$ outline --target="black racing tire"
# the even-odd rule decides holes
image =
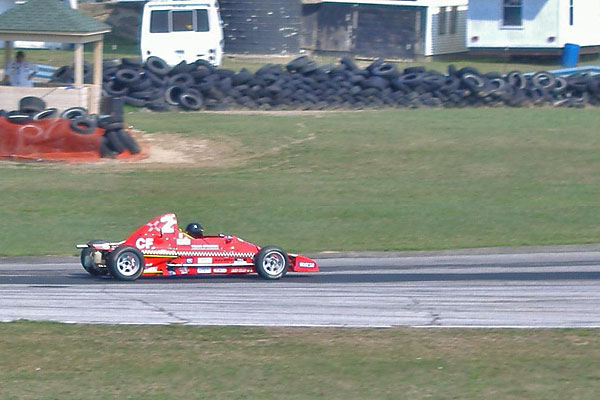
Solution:
[[[477,92],[483,91],[486,86],[486,82],[485,78],[475,74],[471,73],[462,74],[461,79],[462,83],[471,90]]]
[[[165,102],[164,99],[158,99],[158,100],[147,102],[146,105],[147,108],[153,111],[161,112],[168,111],[170,110],[172,106]]]
[[[531,79],[534,87],[545,89],[550,89],[555,86],[556,79],[555,75],[551,73],[545,71],[541,71],[534,74]]]
[[[403,74],[420,74],[426,72],[426,68],[421,66],[417,66],[413,67],[408,67],[403,70]]]
[[[203,100],[202,96],[198,92],[198,94],[190,92],[184,92],[179,98],[179,103],[184,109],[196,111],[201,109],[203,105]]]
[[[85,117],[79,117],[71,120],[70,124],[70,128],[75,132],[82,134],[89,134],[94,132],[97,126],[95,121],[89,118]]]
[[[290,72],[295,72],[302,68],[310,62],[310,61],[309,57],[304,55],[297,58],[293,60],[286,65],[286,69]]]
[[[179,105],[179,99],[182,94],[186,91],[186,88],[180,86],[174,85],[167,88],[164,96],[167,103],[174,106]]]
[[[181,62],[173,67],[170,71],[168,75],[173,76],[182,73],[188,73],[194,70],[198,66],[194,63],[188,65],[185,61],[181,61]]]
[[[33,120],[37,120],[53,118],[57,117],[59,111],[55,108],[50,108],[39,112],[32,117]]]
[[[131,154],[137,154],[141,152],[141,150],[138,144],[132,136],[124,130],[123,131],[122,129],[117,131],[117,136],[120,141]]]
[[[21,111],[11,111],[6,114],[6,118],[7,118],[9,122],[16,124],[24,124],[29,122],[32,121],[32,116],[28,114],[20,112]]]
[[[423,76],[422,82],[428,90],[436,90],[440,88],[446,83],[447,77],[441,74],[437,73],[428,73]]]
[[[133,67],[141,67],[143,64],[143,62],[141,58],[137,57],[132,57],[128,58],[122,58],[121,60],[123,65]]]
[[[99,149],[99,153],[102,158],[111,158],[116,157],[117,153],[110,149],[109,145],[108,144],[108,140],[103,136],[101,139]]]
[[[144,66],[147,70],[160,77],[164,76],[168,74],[171,68],[169,66],[162,58],[154,56],[150,56],[146,61]]]
[[[110,115],[106,115],[108,116],[100,116],[98,119],[98,126],[101,128],[105,129],[111,124],[116,123],[120,123],[122,127],[123,120],[123,116]]]
[[[131,87],[131,92],[138,92],[145,91],[152,88],[154,86],[152,81],[149,77],[143,76],[135,85]]]
[[[191,74],[186,72],[187,73],[182,73],[176,74],[172,76],[168,79],[167,84],[169,86],[176,86],[187,87],[194,84],[195,83],[194,79]]]
[[[318,66],[316,62],[314,61],[309,61],[308,63],[301,68],[300,68],[298,72],[299,72],[306,75],[307,74],[309,74],[317,70],[318,68]]]
[[[352,71],[356,71],[358,68],[356,64],[354,62],[352,58],[348,57],[343,57],[340,61],[340,62],[347,70]]]
[[[509,84],[514,87],[518,89],[525,89],[527,85],[527,81],[520,71],[511,71],[506,75],[506,79]]]
[[[145,265],[144,256],[137,248],[130,246],[119,246],[107,256],[107,263],[108,271],[115,279],[125,281],[133,281],[137,279],[142,275]]]
[[[115,122],[104,123],[103,126],[99,126],[102,128],[106,130],[106,131],[123,129],[124,128],[124,124],[123,121],[113,121]]]
[[[276,280],[282,278],[286,274],[289,267],[289,262],[287,254],[280,248],[275,246],[265,246],[255,255],[254,262],[255,268],[258,275],[267,280]]]
[[[89,114],[88,113],[86,109],[82,107],[72,107],[65,110],[61,113],[60,117],[64,119],[70,119],[70,120],[81,117],[85,117]]]
[[[579,92],[584,92],[587,90],[589,81],[590,81],[590,77],[584,73],[579,74],[575,74],[567,77],[566,80],[568,85],[568,89],[573,90]]]
[[[136,83],[141,79],[141,75],[139,71],[135,69],[129,68],[123,68],[116,72],[115,77],[116,81],[121,83],[130,87],[135,86]]]
[[[123,99],[126,104],[136,107],[144,107],[146,103],[146,99],[137,98],[130,96],[123,96]]]
[[[83,268],[86,272],[93,276],[102,276],[108,274],[107,268],[97,268],[93,263],[91,259],[91,254],[95,251],[90,247],[82,249],[80,257],[80,261]],[[87,243],[93,244],[94,243],[102,243],[106,241],[101,240],[93,240]]]
[[[118,133],[120,131],[110,130],[112,131],[107,131],[104,135],[105,138],[109,149],[119,154],[126,150],[125,145],[120,141]]]
[[[40,98],[33,96],[28,96],[22,98],[19,102],[19,111],[26,113],[33,114],[38,113],[46,108],[46,102]]]
[[[103,89],[111,96],[116,97],[127,95],[130,89],[126,86],[124,86],[120,83],[115,81],[109,81],[103,85]]]
[[[236,74],[231,77],[232,81],[232,85],[235,87],[236,86],[244,85],[245,84],[251,80],[253,76],[251,72],[250,72],[245,68],[241,70]]]
[[[400,84],[408,86],[412,88],[413,88],[421,84],[423,79],[424,74],[420,72],[409,72],[411,73],[406,73],[400,76],[396,79],[397,84]],[[413,67],[416,68],[418,67]]]
[[[371,69],[371,73],[375,76],[379,76],[388,79],[393,79],[401,75],[396,66],[396,64],[383,62],[377,65]]]

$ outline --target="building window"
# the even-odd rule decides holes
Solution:
[[[509,27],[514,26],[522,26],[522,0],[503,0],[503,26]]]
[[[572,27],[574,23],[574,0],[570,0],[569,3],[569,23]]]
[[[449,33],[452,34],[456,34],[457,32],[458,18],[458,8],[459,7],[455,6],[451,8],[450,21],[450,28]]]
[[[446,7],[441,7],[439,8],[438,27],[438,34],[441,35],[447,34],[446,33],[447,18],[446,13]]]

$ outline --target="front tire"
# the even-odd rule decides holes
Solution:
[[[289,266],[288,257],[286,253],[280,248],[273,246],[265,246],[259,251],[255,258],[255,268],[258,274],[263,278],[269,280],[276,280],[282,278],[286,273]]]
[[[110,253],[108,257],[107,264],[109,272],[115,279],[126,281],[134,281],[140,277],[144,269],[145,263],[143,254],[136,248],[129,246],[120,246]]]

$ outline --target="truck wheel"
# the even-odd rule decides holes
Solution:
[[[127,281],[133,281],[140,277],[144,269],[145,264],[143,254],[136,248],[129,246],[120,246],[110,253],[107,262],[108,269],[110,273],[115,279]]]
[[[255,268],[257,272],[262,278],[270,280],[278,280],[286,274],[289,264],[287,254],[280,248],[273,246],[267,246],[262,248],[255,257]]]

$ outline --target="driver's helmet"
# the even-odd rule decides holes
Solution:
[[[201,224],[196,222],[190,222],[186,227],[185,232],[189,235],[195,238],[198,238],[203,237],[203,228]]]

